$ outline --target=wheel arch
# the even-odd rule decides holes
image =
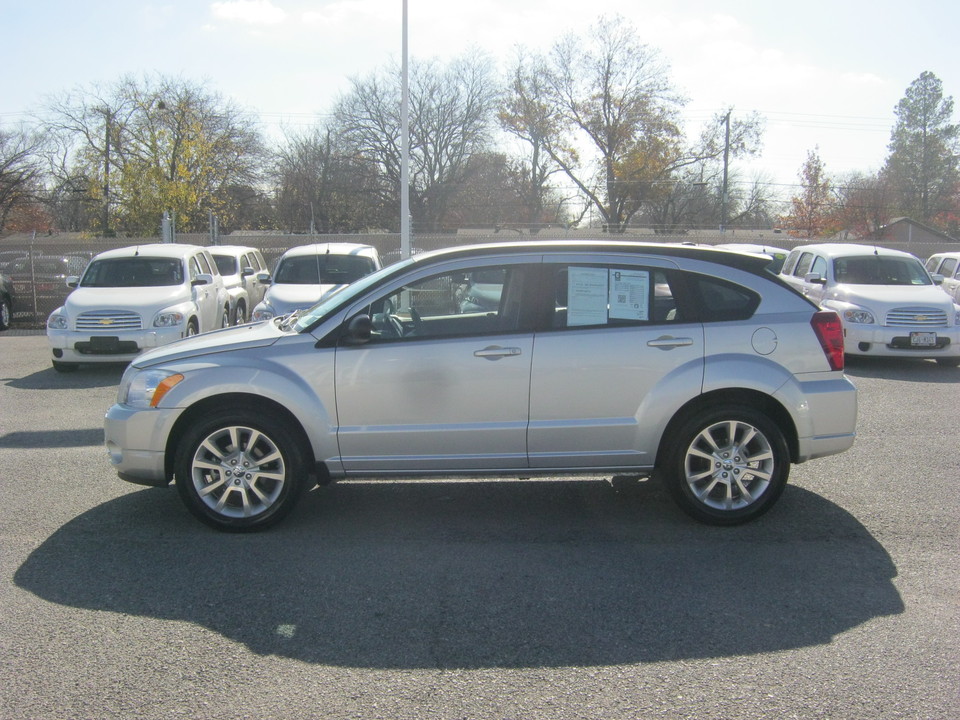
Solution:
[[[318,476],[318,481],[325,481],[327,477],[324,468],[318,467],[312,445],[304,428],[296,416],[279,402],[263,396],[243,393],[231,393],[211,396],[203,399],[192,405],[178,417],[168,435],[165,447],[164,460],[165,473],[168,478],[173,478],[177,448],[182,438],[195,421],[206,416],[212,411],[230,408],[247,411],[254,407],[258,414],[274,414],[287,423],[312,473]]]
[[[718,407],[731,406],[746,406],[762,412],[778,426],[784,437],[790,454],[791,462],[796,462],[799,455],[799,445],[797,428],[790,414],[784,406],[774,398],[762,392],[746,388],[727,388],[706,393],[690,400],[675,413],[665,428],[659,443],[655,464],[659,467],[669,453],[670,446],[680,427],[692,417]]]

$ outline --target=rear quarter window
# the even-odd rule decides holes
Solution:
[[[703,276],[692,276],[690,284],[697,307],[697,312],[702,322],[717,322],[749,319],[753,315],[760,303],[760,295],[748,288],[721,279]]]

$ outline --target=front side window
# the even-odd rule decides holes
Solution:
[[[395,289],[371,303],[364,311],[374,322],[374,340],[392,341],[405,338],[420,338],[466,336],[513,332],[529,328],[529,304],[524,301],[533,273],[528,266],[486,267],[446,272],[415,281]]]

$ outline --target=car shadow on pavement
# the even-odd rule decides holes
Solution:
[[[51,366],[20,378],[7,379],[6,384],[14,388],[24,390],[54,390],[108,387],[118,385],[127,364],[110,363],[86,366],[82,366],[74,372],[64,373],[57,372]]]
[[[335,666],[390,668],[462,668],[586,666],[742,655],[819,645],[873,618],[901,613],[905,607],[892,582],[897,570],[887,552],[852,515],[812,492],[791,486],[770,514],[744,527],[714,528],[693,523],[675,509],[657,481],[343,482],[308,493],[295,513],[272,531],[250,535],[221,534],[203,527],[184,511],[173,488],[137,490],[90,510],[61,527],[28,557],[15,574],[16,585],[53,604],[197,624],[246,645],[252,652]]]
[[[954,384],[960,382],[960,368],[941,365],[932,360],[905,358],[880,358],[848,356],[845,361],[845,372],[850,378],[865,377],[883,379],[909,380],[914,382]]]

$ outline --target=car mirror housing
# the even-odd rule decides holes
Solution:
[[[255,271],[252,267],[244,267],[241,272],[241,276],[246,277],[254,275]]]
[[[814,284],[825,285],[827,280],[819,273],[815,272],[810,272],[812,273],[807,273],[804,277],[804,281],[808,283]]]
[[[213,283],[213,275],[206,273],[201,273],[196,276],[190,284],[194,286],[208,285]]]
[[[348,322],[343,339],[347,344],[354,345],[364,344],[370,341],[374,328],[373,321],[369,315],[362,314],[354,317]]]
[[[65,280],[66,287],[75,288],[79,285],[79,276],[70,275]]]
[[[945,279],[945,275],[938,273],[931,274],[931,278],[934,284],[938,285],[942,285]]]
[[[256,275],[258,281],[265,284],[269,284],[273,281],[269,272],[261,272]]]

